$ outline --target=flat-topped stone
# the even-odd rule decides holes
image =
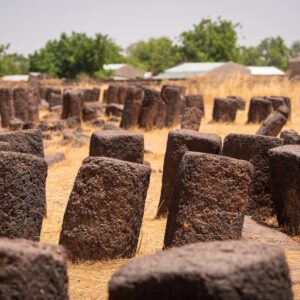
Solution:
[[[54,245],[48,245],[25,240],[15,240],[0,238],[0,276],[1,280],[0,285],[0,298],[4,300],[15,299],[49,299],[65,300],[69,299],[68,292],[68,287],[67,264],[66,257],[62,247]]]
[[[225,242],[219,242],[199,243],[169,250],[153,255],[134,259],[114,273],[109,283],[109,300],[133,300],[168,299],[180,300],[187,299],[232,300],[265,299],[280,300],[284,299],[288,300],[293,299],[289,271],[283,249],[276,247],[253,242],[237,241],[229,241]]]
[[[93,133],[91,137],[90,146],[90,156],[98,156],[109,157],[126,161],[138,163],[143,163],[144,157],[144,139],[143,135],[127,131],[119,130],[106,130],[102,131],[98,131]]]
[[[25,153],[35,155],[39,157],[44,157],[44,151],[42,134],[41,130],[37,129],[30,129],[26,130],[17,131],[9,132],[4,132],[0,133],[0,141],[9,143],[11,147],[11,151],[16,152]]]

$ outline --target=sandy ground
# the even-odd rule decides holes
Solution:
[[[49,168],[49,172],[47,182],[47,187],[48,215],[43,224],[41,242],[57,244],[64,212],[77,172],[83,160],[88,154],[88,143],[80,148],[72,148],[69,146],[59,146],[58,140],[62,137],[57,137],[54,141],[46,142],[46,153],[52,153],[56,151],[63,151],[66,155],[66,160]],[[164,152],[165,152],[168,129],[163,130],[154,130],[150,132],[144,133],[146,153],[145,157],[151,164],[154,171],[152,172],[150,186],[148,192],[137,256],[153,254],[162,249],[165,226],[165,220],[155,220],[155,216],[160,194]],[[69,279],[69,292],[72,299],[107,299],[107,285],[111,275],[118,267],[126,263],[126,260],[117,260],[104,262],[75,264],[69,263],[68,267]],[[202,122],[200,132],[215,133],[221,135],[223,139],[228,133],[255,133],[258,127],[257,125],[244,125],[246,120],[246,112],[239,112],[237,122],[233,124],[214,124],[209,122],[212,108],[208,106],[206,112],[208,116]],[[289,263],[292,276],[295,299],[300,299],[300,251],[296,251],[286,250],[287,259]],[[287,124],[286,128],[293,128],[300,131],[299,117],[293,116],[293,122]],[[95,129],[84,127],[85,134],[90,134]]]

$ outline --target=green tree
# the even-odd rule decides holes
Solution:
[[[113,42],[108,36],[100,34],[96,34],[95,37],[90,37],[83,33],[76,33],[74,32],[70,35],[62,33],[59,39],[50,41],[45,46],[45,47],[35,52],[29,57],[30,61],[30,70],[45,73],[53,76],[71,78],[75,78],[80,75],[85,74],[92,76],[103,69],[103,65],[107,63],[117,63],[122,62],[124,58],[121,53],[122,49]]]
[[[259,54],[261,64],[263,65],[270,66],[275,66],[284,70],[287,68],[287,63],[288,65],[290,51],[282,38],[278,36],[279,37],[272,37],[264,39],[257,47],[257,50]]]
[[[12,54],[8,54],[7,51],[9,48],[9,44],[5,45],[0,45],[0,76],[9,75],[20,74],[24,74],[28,73],[29,67],[29,63],[27,59],[23,56],[19,54],[14,53]]]
[[[130,63],[145,70],[150,71],[154,74],[161,72],[164,70],[177,64],[180,60],[179,52],[177,46],[173,45],[172,41],[166,37],[161,37],[159,38],[151,38],[147,41],[140,41],[129,46],[127,50],[128,59],[128,63]]]
[[[300,40],[296,41],[291,45],[290,51],[290,54],[291,58],[296,58],[300,57]]]
[[[258,47],[240,47],[239,50],[239,57],[238,62],[247,66],[256,66],[263,65],[263,63],[260,58],[260,54],[257,48]]]
[[[192,30],[184,32],[180,35],[181,47],[181,51],[185,60],[193,62],[218,61],[236,61],[238,57],[237,39],[238,39],[237,29],[240,24],[235,24],[230,21],[223,20],[219,17],[216,22],[209,19],[203,19],[201,22],[194,26]]]

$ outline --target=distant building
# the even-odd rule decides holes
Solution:
[[[106,64],[108,65],[104,65],[104,70],[108,70],[112,71],[112,75],[111,78],[115,80],[127,80],[134,79],[149,78],[149,73],[142,70],[134,67],[128,64]]]
[[[299,77],[300,79],[300,57],[299,57],[297,58],[296,58],[290,61],[288,65],[288,75],[290,78]]]
[[[255,67],[257,66],[251,66],[247,67],[236,63],[230,62],[219,62],[201,63],[195,62],[197,63],[184,63],[174,67],[166,70],[162,73],[158,74],[154,79],[184,79],[209,73],[224,76],[235,74],[247,74],[257,76],[281,76],[286,74],[284,72],[275,67],[263,66]]]

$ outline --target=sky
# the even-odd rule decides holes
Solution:
[[[71,33],[73,31],[86,33],[92,35],[98,32],[109,35],[115,42],[125,48],[131,43],[152,37],[167,36],[175,40],[182,32],[190,29],[203,18],[208,17],[214,19],[218,17],[240,23],[243,27],[239,30],[239,44],[248,46],[256,45],[264,38],[278,35],[282,36],[289,46],[294,40],[300,40],[300,0],[156,0],[78,0],[0,0],[0,44],[11,44],[9,52],[18,52],[26,55],[42,47],[50,39],[58,38],[61,32]]]

